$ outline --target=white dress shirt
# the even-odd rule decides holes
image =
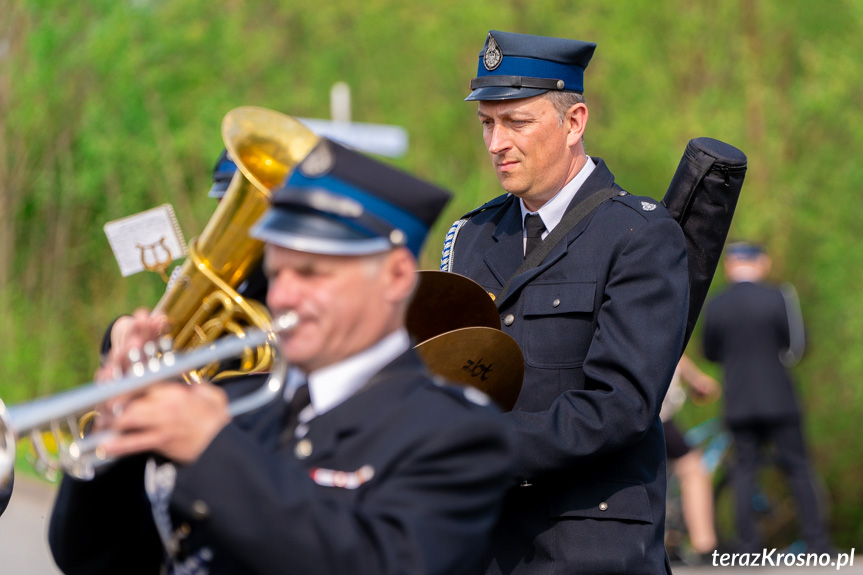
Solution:
[[[311,404],[299,413],[298,436],[302,436],[307,430],[303,428],[311,419],[332,409],[343,402],[357,392],[380,370],[410,347],[410,339],[406,329],[400,329],[386,336],[374,345],[348,358],[305,375],[297,369],[293,369],[289,372],[285,394],[286,401],[290,401],[296,388],[308,380]]]
[[[566,209],[580,188],[595,168],[593,161],[587,156],[587,161],[578,174],[556,194],[535,212],[529,211],[520,199],[522,222],[527,214],[538,214],[541,218],[546,229],[542,235],[543,239],[559,224],[565,213]],[[523,233],[525,248],[527,243],[526,231],[523,225]]]

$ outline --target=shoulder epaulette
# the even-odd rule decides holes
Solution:
[[[501,195],[462,215],[460,219],[467,219],[471,217],[488,209],[502,205],[511,195],[507,193]]]
[[[467,222],[469,218],[488,209],[500,206],[511,196],[507,193],[499,196],[472,210],[463,215],[460,219],[453,223],[446,235],[441,258],[440,271],[452,271],[453,265],[452,252],[456,238],[462,226]]]
[[[655,214],[667,214],[665,207],[661,202],[651,197],[643,196],[636,196],[628,193],[624,193],[613,198],[615,200],[626,205],[647,219],[652,219]]]

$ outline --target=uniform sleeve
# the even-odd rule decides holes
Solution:
[[[158,574],[163,557],[162,546],[154,526],[143,486],[144,456],[121,460],[91,481],[79,481],[67,476],[62,480],[51,516],[48,537],[49,546],[57,566],[67,575],[130,574]]]
[[[682,232],[677,223],[669,218],[659,218],[634,229],[613,262],[597,318],[596,329],[584,362],[584,389],[564,391],[545,412],[511,412],[504,415],[514,427],[519,442],[517,470],[521,478],[528,479],[587,463],[592,458],[610,454],[638,442],[655,422],[664,396],[681,353],[688,305],[688,278],[685,243]]]
[[[253,573],[270,573],[383,575],[400,573],[452,575],[465,572],[471,565],[477,564],[497,514],[502,494],[512,483],[512,443],[500,419],[488,417],[437,429],[420,441],[384,475],[376,475],[355,499],[337,488],[317,485],[289,451],[275,454],[252,442],[249,436],[228,425],[193,467],[180,470],[173,503],[182,507],[207,504],[207,519],[193,528],[207,529],[207,538],[228,549]]]

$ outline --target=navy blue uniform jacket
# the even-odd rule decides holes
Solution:
[[[800,416],[790,373],[779,359],[790,346],[789,318],[785,299],[781,291],[775,287],[758,283],[743,282],[732,284],[706,306],[703,336],[703,350],[706,358],[722,364],[724,372],[724,403],[725,417],[729,424],[744,424],[762,421],[795,420]]]
[[[525,358],[525,380],[515,408],[504,416],[517,435],[517,475],[526,484],[510,490],[494,539],[488,572],[509,574],[664,573],[668,567],[663,541],[665,506],[665,446],[658,412],[681,352],[688,306],[688,279],[684,236],[677,222],[653,199],[625,194],[614,196],[577,224],[538,267],[515,278],[505,301],[497,301],[504,330],[520,344]],[[496,296],[524,259],[520,202],[511,196],[492,201],[489,208],[473,215],[459,231],[452,252],[452,271],[468,276]],[[569,207],[614,183],[614,178],[601,159]]]
[[[461,574],[479,561],[500,506],[502,495],[512,481],[512,441],[495,408],[469,402],[462,388],[437,385],[411,349],[377,374],[362,391],[309,423],[310,456],[303,458],[295,454],[297,441],[278,448],[284,408],[281,401],[258,413],[239,418],[224,428],[194,465],[179,467],[171,504],[175,527],[189,529],[184,573],[241,574]],[[51,521],[49,540],[56,562],[66,573],[97,574],[159,573],[163,553],[143,488],[143,462],[141,457],[122,459],[90,483],[64,478]],[[212,556],[210,571],[194,571],[195,558]],[[342,487],[330,471],[349,471]]]

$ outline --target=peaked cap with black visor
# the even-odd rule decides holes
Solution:
[[[268,243],[303,252],[330,255],[360,256],[383,252],[401,246],[407,247],[417,258],[428,231],[452,195],[448,191],[322,137],[318,144],[290,175],[284,186],[273,193],[270,207],[250,231],[251,236]]]
[[[531,97],[550,91],[558,91],[584,93],[583,75],[596,47],[596,43],[566,39],[519,34],[492,30],[487,35],[485,44],[479,56],[477,77],[471,80],[470,87],[472,91],[465,101],[518,99]]]
[[[727,244],[725,252],[727,257],[743,259],[749,260],[756,259],[761,256],[766,254],[766,251],[761,244],[742,241],[737,241]]]

